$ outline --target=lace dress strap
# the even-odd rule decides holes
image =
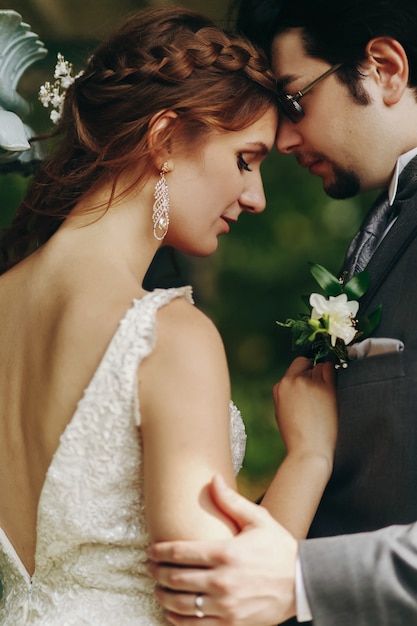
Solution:
[[[157,289],[148,293],[140,299],[136,299],[120,321],[117,329],[89,385],[85,391],[83,399],[88,401],[88,396],[101,397],[104,405],[108,402],[113,403],[116,397],[118,402],[126,403],[126,410],[133,400],[136,405],[134,409],[136,425],[140,425],[140,415],[138,403],[137,382],[137,372],[141,361],[152,352],[157,339],[156,316],[158,309],[164,306],[176,298],[183,297],[193,304],[192,289],[189,285],[180,288]]]

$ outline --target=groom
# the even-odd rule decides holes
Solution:
[[[219,505],[235,518],[242,532],[226,546],[186,544],[154,546],[149,556],[154,560],[210,567],[203,570],[171,570],[165,567],[153,567],[154,576],[165,586],[201,594],[205,614],[219,618],[214,622],[207,617],[207,624],[250,626],[267,626],[296,614],[300,622],[312,619],[315,626],[409,626],[417,623],[417,50],[417,1],[411,0],[240,0],[238,26],[269,52],[280,90],[281,114],[276,146],[280,152],[295,155],[300,165],[321,178],[326,192],[333,198],[345,198],[376,188],[384,192],[370,212],[348,251],[344,268],[350,275],[367,267],[371,277],[370,287],[360,302],[360,314],[366,314],[382,304],[382,319],[373,336],[403,341],[404,350],[352,362],[346,370],[339,370],[337,383],[340,415],[339,435],[334,471],[313,522],[309,540],[300,543],[296,561],[293,539],[260,509],[228,494],[217,484],[214,491]],[[178,613],[187,613],[186,595],[157,591],[164,605]],[[178,618],[175,624],[194,624],[198,620]]]

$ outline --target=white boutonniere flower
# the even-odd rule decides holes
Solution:
[[[323,321],[325,330],[331,336],[331,345],[335,347],[337,339],[342,339],[347,346],[354,338],[356,334],[356,322],[355,317],[359,308],[359,303],[356,301],[348,301],[347,295],[343,293],[337,296],[331,296],[327,298],[320,294],[314,293],[309,297],[309,302],[312,308],[311,315],[311,320],[319,320]]]
[[[314,364],[320,360],[332,358],[336,367],[347,367],[348,356],[347,347],[350,343],[371,333],[376,327],[380,320],[382,308],[381,304],[372,314],[356,318],[359,308],[359,299],[365,292],[369,285],[369,274],[366,270],[354,276],[347,282],[337,278],[320,265],[311,264],[311,272],[325,294],[312,293],[307,300],[310,310],[308,314],[299,315],[297,319],[288,318],[285,323],[276,322],[280,325],[291,329],[294,347],[308,346]]]

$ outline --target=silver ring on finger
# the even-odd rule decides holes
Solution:
[[[205,614],[203,610],[203,596],[201,593],[197,593],[195,599],[194,603],[195,605],[195,616],[198,618],[204,618]]]

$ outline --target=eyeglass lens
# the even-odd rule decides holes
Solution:
[[[299,122],[303,118],[305,114],[303,109],[301,105],[293,97],[286,94],[284,94],[278,97],[278,103],[281,110],[283,114],[289,118],[291,122],[295,123]]]

